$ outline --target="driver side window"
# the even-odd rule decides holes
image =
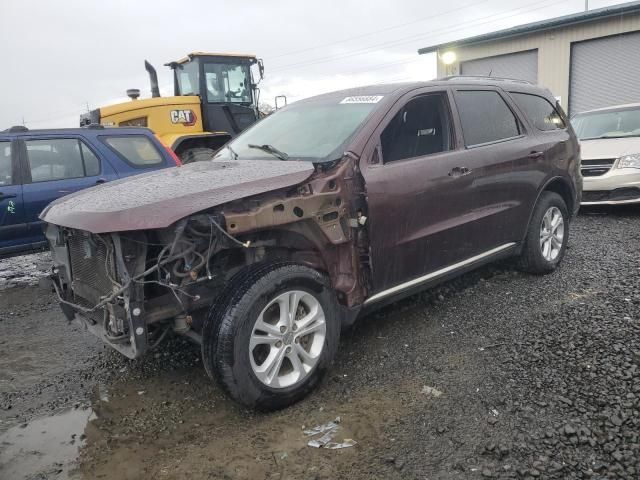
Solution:
[[[397,113],[384,130],[381,136],[382,154],[385,163],[443,152],[451,149],[451,127],[446,92],[434,94],[429,94],[412,99]]]

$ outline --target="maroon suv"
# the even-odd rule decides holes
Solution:
[[[462,77],[422,83],[368,87],[322,95],[294,103],[259,122],[229,143],[212,161],[151,173],[93,188],[54,202],[43,213],[55,265],[53,283],[65,313],[128,357],[135,358],[156,347],[168,334],[181,334],[200,344],[207,373],[218,379],[234,399],[264,410],[283,407],[303,397],[319,382],[335,355],[342,326],[352,323],[359,314],[499,258],[517,256],[522,269],[537,274],[553,272],[565,255],[571,218],[580,204],[581,187],[579,145],[564,113],[548,91],[523,82]]]

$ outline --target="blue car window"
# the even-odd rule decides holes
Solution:
[[[70,138],[67,139],[61,138],[56,139],[26,140],[25,142],[32,182],[39,182],[77,178],[87,176],[80,148],[80,143],[78,139]]]
[[[135,167],[142,168],[160,165],[165,161],[158,150],[151,140],[145,136],[141,135],[128,135],[126,136],[112,136],[104,138],[103,141],[107,143],[109,147],[116,151],[124,160]]]
[[[96,176],[100,174],[100,162],[96,155],[83,143],[85,142],[80,142],[81,146],[82,155],[84,163],[85,168],[86,176]]]
[[[13,183],[12,167],[11,142],[9,141],[0,141],[0,186],[5,186],[12,185]]]

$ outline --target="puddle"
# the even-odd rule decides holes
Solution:
[[[51,478],[62,480],[75,478],[72,473],[80,448],[84,443],[84,431],[88,422],[96,418],[91,409],[76,409],[47,417],[36,419],[27,424],[11,428],[0,436],[0,478],[20,480],[42,480]]]

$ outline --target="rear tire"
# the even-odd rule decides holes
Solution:
[[[524,271],[535,274],[547,274],[553,272],[561,262],[565,254],[569,236],[569,216],[566,204],[562,197],[555,192],[545,191],[541,195],[535,207],[525,240],[522,253],[519,262],[519,267]]]
[[[180,153],[179,157],[182,163],[186,164],[199,161],[204,161],[211,160],[216,151],[209,148],[202,147],[200,148],[194,148],[188,149]]]
[[[326,277],[313,269],[298,264],[281,263],[248,267],[235,276],[211,310],[203,327],[203,362],[209,375],[218,379],[228,394],[244,405],[262,410],[276,410],[291,405],[309,394],[318,384],[331,364],[338,347],[340,331],[339,309],[336,297]]]

